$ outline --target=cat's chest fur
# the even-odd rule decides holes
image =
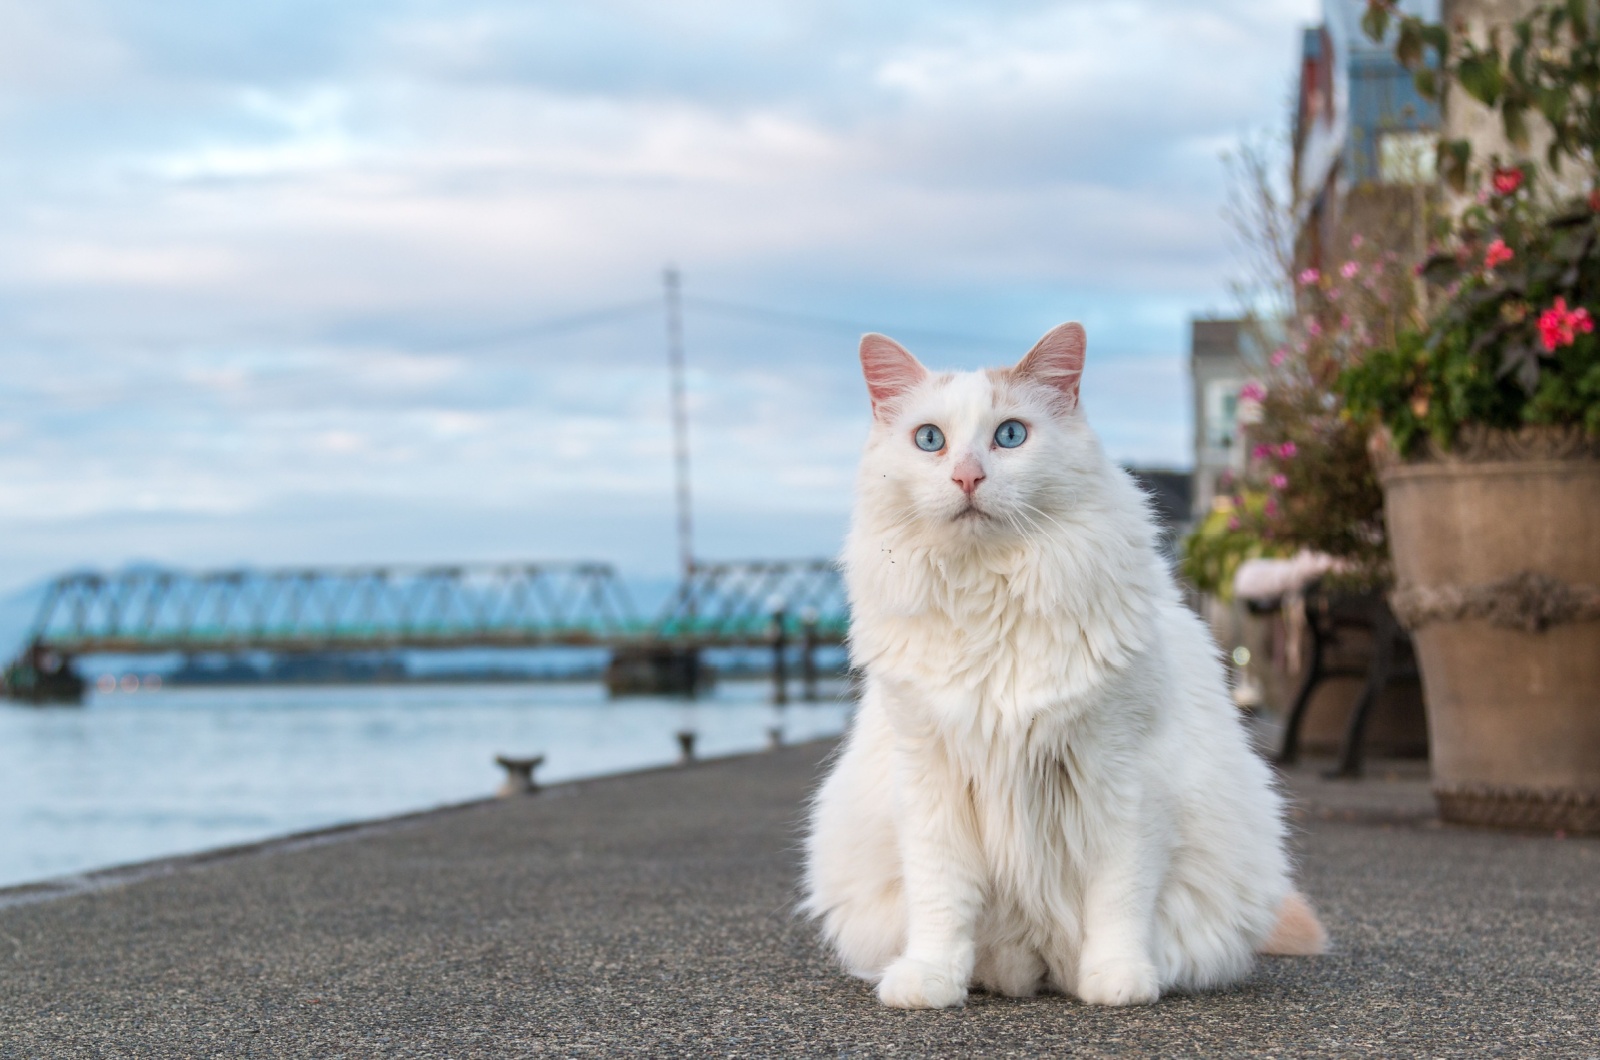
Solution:
[[[1089,711],[1109,693],[1149,640],[1150,598],[1137,579],[1122,593],[1106,593],[1104,577],[1082,576],[1035,550],[983,556],[896,555],[886,546],[876,556],[858,557],[849,570],[853,611],[852,652],[856,664],[943,730],[978,730],[991,739],[1039,735]]]

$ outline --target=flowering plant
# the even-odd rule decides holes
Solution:
[[[1367,429],[1347,413],[1333,386],[1343,372],[1376,345],[1390,344],[1416,319],[1411,233],[1420,221],[1411,195],[1401,208],[1377,198],[1364,213],[1363,230],[1345,231],[1334,254],[1312,265],[1297,239],[1301,204],[1281,198],[1268,155],[1251,148],[1235,158],[1236,190],[1229,210],[1241,241],[1251,256],[1255,286],[1240,291],[1247,305],[1266,308],[1265,319],[1252,315],[1248,332],[1263,361],[1239,393],[1244,463],[1184,547],[1184,574],[1201,590],[1229,596],[1232,573],[1245,558],[1289,556],[1302,549],[1329,554],[1340,560],[1341,580],[1366,586],[1384,580],[1387,565],[1380,488],[1365,451]]]
[[[1198,590],[1215,595],[1225,601],[1231,599],[1234,574],[1242,562],[1251,558],[1287,556],[1292,550],[1283,543],[1273,541],[1266,531],[1267,509],[1272,500],[1266,492],[1240,483],[1228,482],[1235,492],[1217,498],[1212,509],[1184,542],[1180,573]]]
[[[1402,18],[1398,56],[1416,70],[1420,88],[1437,96],[1450,83],[1499,112],[1509,143],[1525,150],[1535,134],[1547,144],[1545,173],[1529,161],[1510,163],[1496,157],[1473,170],[1470,146],[1463,141],[1441,143],[1442,172],[1457,187],[1479,186],[1474,198],[1421,269],[1433,303],[1426,325],[1402,334],[1342,374],[1337,386],[1354,414],[1383,423],[1402,454],[1426,435],[1447,449],[1465,424],[1512,430],[1527,425],[1579,425],[1592,435],[1600,435],[1600,336],[1595,335],[1593,314],[1600,303],[1600,27],[1592,24],[1587,3],[1542,8],[1512,26],[1509,48],[1495,32],[1484,46],[1409,17]],[[1391,5],[1375,0],[1369,5],[1369,30],[1383,28]],[[1437,54],[1432,64],[1423,61],[1428,48]]]
[[[1346,410],[1332,389],[1342,373],[1362,361],[1372,347],[1392,343],[1414,318],[1413,277],[1399,253],[1359,233],[1350,236],[1346,258],[1324,269],[1302,268],[1295,276],[1295,312],[1285,321],[1282,341],[1270,355],[1261,380],[1250,385],[1260,408],[1248,430],[1247,482],[1265,494],[1260,528],[1268,541],[1291,550],[1306,549],[1339,557],[1354,581],[1379,581],[1386,558],[1381,491],[1366,455],[1366,431]]]

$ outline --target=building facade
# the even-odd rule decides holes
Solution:
[[[1194,467],[1191,497],[1193,520],[1203,519],[1220,492],[1223,475],[1243,470],[1246,455],[1239,437],[1240,390],[1260,371],[1263,361],[1247,322],[1239,319],[1196,319],[1191,322],[1190,372],[1191,380]]]

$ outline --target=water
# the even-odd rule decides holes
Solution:
[[[599,684],[435,685],[173,689],[152,692],[91,694],[83,708],[28,708],[0,701],[0,886],[443,805],[493,794],[503,775],[492,756],[547,755],[537,778],[551,782],[671,763],[677,756],[676,731],[695,729],[698,755],[710,757],[760,749],[776,725],[791,743],[841,732],[850,709],[841,700],[774,708],[766,682],[727,682],[699,702],[647,697],[610,701]]]

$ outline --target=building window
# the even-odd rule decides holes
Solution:
[[[1396,131],[1380,134],[1379,139],[1379,179],[1385,184],[1416,185],[1432,185],[1436,180],[1436,134],[1428,131]]]
[[[1204,408],[1204,436],[1206,445],[1209,449],[1226,452],[1233,447],[1237,429],[1238,395],[1243,383],[1236,379],[1212,380],[1206,384]]]

